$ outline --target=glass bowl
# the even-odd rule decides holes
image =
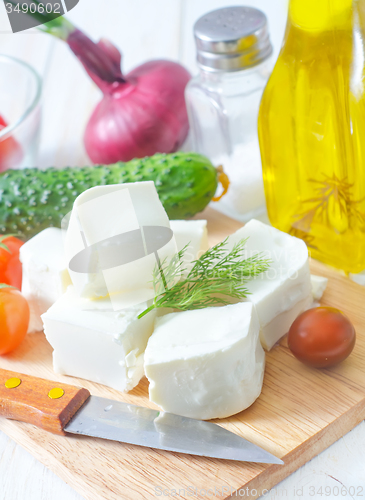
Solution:
[[[32,67],[18,59],[0,54],[0,173],[10,168],[20,168],[36,166],[40,132],[41,114],[40,98],[41,94],[41,79],[37,73]]]

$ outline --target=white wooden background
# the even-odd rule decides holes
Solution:
[[[65,44],[35,30],[15,35],[11,34],[3,2],[0,0],[0,52],[18,57],[33,65],[43,77],[43,129],[38,165],[42,167],[50,166],[81,165],[88,161],[82,145],[82,136],[87,119],[100,96],[98,89],[93,85],[78,62],[71,54]],[[209,10],[237,3],[230,0],[80,0],[79,4],[69,15],[70,19],[96,40],[105,35],[123,51],[123,68],[126,73],[135,66],[151,58],[167,58],[183,62],[192,73],[196,72],[192,26],[198,17]],[[365,499],[365,422],[265,495],[266,499],[273,500],[281,498],[327,499]],[[0,500],[82,500],[80,495],[6,436],[0,432]],[[287,0],[244,0],[245,4],[262,8],[268,15],[276,56],[279,50],[285,26]],[[341,486],[346,487],[352,494],[341,493]]]

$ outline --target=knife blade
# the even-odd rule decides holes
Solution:
[[[177,415],[91,395],[86,389],[58,383],[22,374],[0,369],[0,416],[30,423],[48,431],[61,435],[78,434],[157,449],[215,458],[261,463],[284,464],[281,460],[258,446],[214,423],[197,420]]]

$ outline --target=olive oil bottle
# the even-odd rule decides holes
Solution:
[[[365,24],[365,0],[291,0],[284,44],[271,77],[264,92],[259,113],[259,134],[266,199],[270,221],[275,227],[301,238],[306,242],[313,257],[347,272],[358,273],[365,270],[365,50],[364,42]]]

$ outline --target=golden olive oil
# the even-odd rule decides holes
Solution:
[[[265,189],[269,218],[275,227],[301,238],[307,243],[313,257],[348,272],[357,273],[365,270],[365,102],[364,39],[365,17],[364,0],[357,2],[350,0],[291,0],[288,22],[284,44],[273,72],[263,95],[259,117],[259,133]]]

